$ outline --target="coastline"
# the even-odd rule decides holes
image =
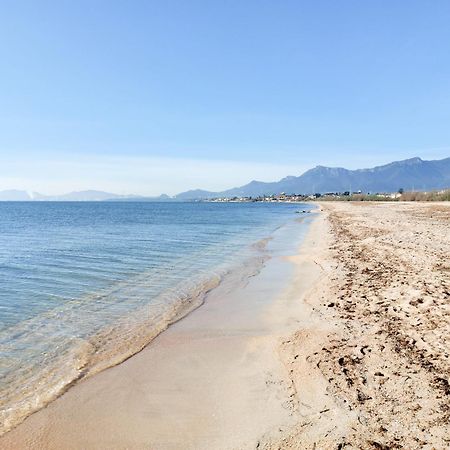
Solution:
[[[237,284],[222,284],[208,295],[205,304],[158,336],[149,346],[123,363],[82,382],[0,439],[0,447],[7,449],[47,448],[88,449],[278,449],[350,448],[375,449],[402,448],[446,448],[450,442],[449,421],[449,363],[448,264],[444,256],[450,251],[448,232],[450,204],[319,203],[320,211],[310,215],[311,223],[298,251],[282,243],[258,274]],[[283,237],[288,244],[292,230]]]
[[[286,325],[292,331],[297,323],[292,320],[292,312],[286,311],[286,322],[265,313],[269,306],[283,296],[292,277],[293,266],[286,258],[286,252],[295,253],[305,226],[292,220],[291,228],[276,230],[282,236],[268,242],[273,254],[260,271],[251,277],[225,281],[209,293],[203,305],[156,337],[149,346],[120,364],[81,381],[45,408],[28,417],[24,422],[0,438],[1,448],[155,448],[211,448],[211,442],[215,448],[254,448],[263,434],[278,434],[280,425],[285,427],[293,425],[295,413],[290,405],[292,394],[285,368],[279,360],[277,352],[279,338],[286,333]]]
[[[214,206],[215,214],[199,214],[195,228],[182,226],[190,207],[183,205],[179,208],[168,208],[166,213],[173,216],[177,237],[173,246],[173,227],[165,234],[152,237],[154,207],[147,207],[146,216],[150,216],[149,229],[129,230],[130,234],[125,233],[126,241],[132,243],[130,251],[122,253],[122,241],[118,244],[114,242],[104,251],[104,236],[111,232],[108,220],[99,232],[89,253],[97,267],[100,260],[104,266],[101,281],[107,280],[106,288],[95,280],[92,290],[79,296],[60,296],[57,302],[46,304],[46,299],[59,292],[58,273],[64,277],[80,252],[87,267],[90,259],[76,246],[83,242],[81,231],[69,242],[77,249],[66,254],[62,269],[53,273],[46,273],[46,263],[53,267],[59,253],[45,250],[41,259],[36,258],[30,262],[38,270],[40,262],[44,262],[43,276],[55,276],[51,289],[33,282],[29,285],[43,294],[38,299],[42,304],[42,312],[21,321],[14,322],[19,314],[8,316],[8,308],[2,318],[11,319],[12,327],[1,328],[0,343],[2,354],[0,397],[0,435],[12,428],[84,379],[120,363],[143,349],[155,336],[202,304],[207,294],[228,277],[251,277],[257,273],[267,257],[267,238],[286,220],[291,222],[293,208],[260,208],[258,213],[251,207],[233,207],[234,214],[224,214],[230,207]],[[66,282],[67,291],[92,281],[90,272],[81,270],[75,263],[74,283]],[[130,276],[118,275],[110,264],[110,252],[117,255],[115,264],[128,266]],[[27,308],[27,294],[17,289],[16,292],[25,313],[32,310]],[[114,208],[114,221],[120,222],[124,217],[120,208]],[[143,233],[148,244],[138,251],[135,247],[142,239]],[[40,237],[31,241],[39,248],[43,243]],[[152,244],[155,238],[161,239],[162,245]],[[196,205],[194,209],[205,212],[205,207]],[[76,207],[86,214],[86,207]],[[146,261],[146,267],[142,270],[142,261]],[[157,264],[161,254],[162,264]]]
[[[212,277],[209,282],[199,286],[198,290],[192,292],[158,317],[156,322],[149,319],[146,307],[123,318],[123,323],[111,327],[107,327],[83,342],[78,348],[73,349],[73,359],[78,362],[66,372],[60,372],[66,368],[55,365],[46,368],[46,372],[41,373],[41,379],[35,378],[34,383],[18,393],[11,389],[10,397],[2,405],[2,410],[0,414],[0,437],[23,422],[26,418],[45,407],[61,396],[76,384],[106,369],[116,366],[141,351],[156,337],[174,323],[186,316],[202,305],[209,291],[218,286],[220,282],[220,277]],[[132,334],[128,331],[125,325],[128,322],[132,323]]]

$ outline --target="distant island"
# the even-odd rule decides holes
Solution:
[[[186,191],[171,197],[165,194],[154,197],[149,197],[134,195],[121,195],[95,190],[78,191],[60,195],[49,196],[34,192],[30,193],[22,190],[10,190],[0,191],[0,201],[151,201],[155,202],[208,200],[216,198],[242,198],[271,196],[281,194],[310,196],[311,195],[337,192],[362,193],[394,193],[400,190],[406,191],[426,191],[450,188],[450,157],[440,160],[423,160],[417,157],[371,168],[352,170],[320,166],[311,169],[299,176],[288,176],[275,182],[252,181],[244,186],[232,188],[221,192],[215,192],[198,189]]]

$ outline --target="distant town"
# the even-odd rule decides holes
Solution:
[[[354,193],[349,191],[341,192],[316,193],[311,195],[295,194],[288,194],[283,192],[279,194],[267,195],[254,197],[250,196],[236,197],[238,196],[230,197],[221,197],[203,200],[209,202],[302,202],[310,200],[324,199],[334,199],[349,198],[359,194],[359,196],[366,195],[373,195],[381,199],[396,199],[400,197],[403,192],[389,193],[363,194],[359,191]]]
[[[381,201],[441,201],[450,199],[450,190],[446,189],[437,191],[423,192],[405,192],[401,187],[397,192],[385,193],[364,193],[360,191],[352,192],[348,191],[338,192],[316,193],[311,195],[297,194],[288,194],[283,192],[279,194],[256,196],[255,197],[249,196],[220,197],[200,200],[206,202],[298,202],[313,201],[318,199],[326,201]]]

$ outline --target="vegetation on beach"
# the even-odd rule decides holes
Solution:
[[[323,194],[317,193],[312,195],[294,194],[289,194],[283,193],[275,195],[269,195],[254,197],[222,197],[203,200],[209,202],[301,202],[313,200],[334,201],[450,201],[450,189],[435,191],[424,192],[416,191],[405,192],[400,188],[396,193],[352,193],[348,191],[344,192],[331,192]]]
[[[400,200],[405,201],[450,201],[450,189],[441,191],[423,192],[406,192],[402,194]]]
[[[424,192],[404,192],[401,190],[396,194],[366,194],[360,193],[348,195],[341,195],[331,196],[327,195],[320,197],[321,200],[360,201],[450,201],[450,189],[445,189],[447,190]]]

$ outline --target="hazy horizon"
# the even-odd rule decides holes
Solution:
[[[175,192],[163,192],[146,194],[141,192],[118,192],[106,189],[99,189],[87,186],[82,189],[73,189],[69,191],[61,191],[49,193],[37,190],[27,189],[18,189],[12,188],[0,189],[0,193],[7,191],[25,191],[33,198],[35,194],[38,194],[51,197],[52,196],[58,196],[73,193],[87,191],[99,191],[118,195],[129,196],[157,197],[161,195],[165,195],[174,196],[183,192],[197,189],[215,192],[219,192],[244,185],[256,180],[247,179],[239,185],[232,186],[230,185],[215,189],[206,189],[201,186],[192,186],[189,188]],[[298,176],[312,168],[309,168],[301,173],[283,175],[275,179],[258,179],[255,181],[271,182],[278,181],[291,175]],[[361,167],[360,169],[372,169],[372,167]],[[272,166],[268,167],[273,175],[273,168]],[[385,164],[380,164],[382,166],[396,161],[390,161]],[[183,169],[185,172],[186,168],[186,164]],[[412,159],[416,157],[406,158],[408,159]],[[281,170],[283,165],[278,168]],[[338,168],[343,166],[334,166]],[[201,179],[201,176],[195,179]],[[122,166],[120,170],[124,169]],[[425,160],[422,158],[418,157],[420,159]],[[202,168],[204,171],[205,167]],[[442,159],[447,159],[447,157]]]

